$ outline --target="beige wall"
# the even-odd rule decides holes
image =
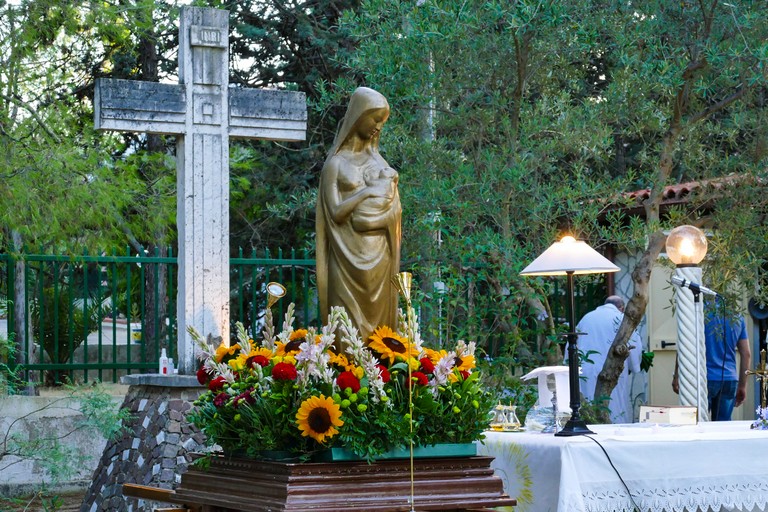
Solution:
[[[9,431],[28,440],[46,436],[59,437],[71,433],[62,439],[66,446],[74,447],[86,457],[85,463],[71,480],[57,482],[52,488],[59,491],[83,488],[90,483],[92,475],[98,464],[107,440],[88,429],[74,431],[81,416],[78,404],[66,398],[66,392],[58,390],[41,390],[41,396],[0,396],[0,435],[4,436]],[[0,461],[0,496],[8,497],[34,493],[44,481],[50,483],[50,476],[35,461],[9,456]],[[110,393],[115,411],[119,408],[123,400],[126,386],[111,385],[105,390]]]

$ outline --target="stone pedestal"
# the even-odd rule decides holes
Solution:
[[[125,430],[120,437],[107,443],[81,507],[81,512],[152,512],[156,503],[124,498],[122,486],[127,482],[171,490],[177,486],[194,453],[205,451],[204,436],[186,420],[186,415],[192,406],[192,402],[205,390],[193,376],[166,376],[149,374],[123,377],[122,383],[130,386],[121,407],[131,412],[131,418],[124,424]]]
[[[173,502],[198,506],[205,512],[297,512],[301,511],[328,512],[356,511],[361,512],[390,512],[410,510],[411,484],[410,459],[400,459],[374,462],[290,463],[227,458],[223,456],[215,456],[206,470],[190,466],[173,495]],[[504,494],[503,483],[490,466],[493,457],[454,457],[456,458],[415,459],[413,463],[413,483],[414,509],[418,511],[460,511],[515,505],[517,501]]]

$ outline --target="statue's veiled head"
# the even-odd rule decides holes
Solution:
[[[385,109],[388,113],[390,108],[387,100],[382,94],[368,87],[359,87],[353,92],[341,126],[335,138],[332,153],[336,153],[353,133],[356,124],[363,116],[370,112]],[[373,138],[372,143],[374,146],[378,147],[379,134],[377,133]]]

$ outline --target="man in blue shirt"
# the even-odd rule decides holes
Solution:
[[[733,409],[745,401],[747,376],[745,372],[751,367],[751,353],[744,318],[740,315],[724,318],[709,311],[705,328],[705,334],[708,398],[711,421],[730,421]],[[672,385],[675,394],[679,392],[677,360]],[[736,351],[738,350],[740,359],[737,372]]]
[[[712,421],[730,421],[734,406],[738,407],[743,403],[746,397],[746,388],[747,376],[745,372],[750,368],[751,360],[751,354],[745,321],[741,315],[729,318],[711,314],[708,318],[705,328],[706,357],[709,407]],[[736,354],[737,348],[739,355],[739,364],[737,373]]]

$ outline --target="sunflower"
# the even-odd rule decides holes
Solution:
[[[294,367],[297,363],[295,356],[293,354],[290,354],[286,355],[282,355],[284,356],[276,355],[272,358],[272,362],[277,363],[283,362],[294,365]]]
[[[330,438],[339,433],[336,427],[341,427],[344,423],[341,419],[341,410],[338,404],[335,403],[331,397],[325,397],[322,393],[319,397],[313,396],[304,401],[301,405],[296,415],[296,422],[304,437],[311,437],[322,444],[326,438]]]
[[[345,354],[338,354],[328,351],[329,359],[330,364],[338,367],[344,371],[353,371],[354,367],[349,361]]]
[[[447,354],[447,350],[436,350],[424,347],[423,350],[425,355],[435,364],[440,361],[441,358]]]
[[[468,371],[474,369],[476,366],[475,356],[467,354],[457,354],[454,360],[454,368],[460,371]]]
[[[289,341],[285,343],[277,342],[276,356],[283,356],[298,352],[300,351],[300,346],[306,339],[308,333],[308,329],[297,329],[290,334]]]
[[[380,326],[373,332],[369,338],[369,348],[381,355],[382,359],[388,359],[391,365],[394,363],[396,358],[407,359],[418,355],[415,349],[408,339],[400,336],[388,327],[384,326]]]
[[[230,359],[227,363],[230,368],[234,371],[237,372],[241,371],[245,369],[245,361],[238,356],[238,357]]]
[[[263,367],[268,365],[273,355],[272,351],[263,347],[259,347],[258,349],[252,350],[247,354],[241,352],[238,356],[239,367],[242,369],[251,369],[254,363],[259,364]],[[232,362],[230,362],[230,366],[232,366]]]
[[[225,363],[229,361],[234,356],[236,352],[239,348],[239,345],[229,346],[222,342],[216,350],[214,356],[214,360],[219,363]]]
[[[448,377],[449,382],[454,383],[461,381],[468,379],[471,374],[469,371],[463,370],[458,370],[454,368],[454,370]]]

